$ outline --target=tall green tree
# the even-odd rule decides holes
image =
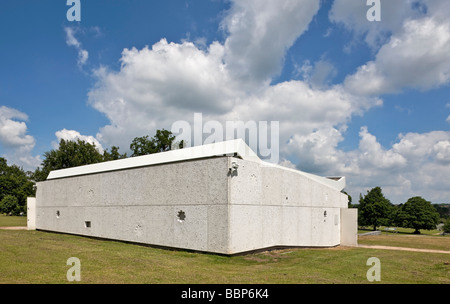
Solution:
[[[414,233],[419,234],[421,229],[430,230],[435,229],[440,219],[439,214],[429,201],[427,201],[419,196],[409,198],[407,202],[402,205],[401,212],[399,216],[402,222],[402,227],[415,229]]]
[[[450,217],[450,204],[432,204],[432,205],[436,210],[439,214],[442,219],[449,219]]]
[[[22,212],[24,212],[20,205],[19,204],[17,197],[10,195],[6,195],[0,202],[0,212],[1,214],[14,215],[18,215]]]
[[[110,152],[106,149],[103,154],[103,161],[109,161],[121,159],[127,158],[127,154],[126,153],[122,154],[119,153],[119,147],[115,146],[112,146],[111,148],[111,152]]]
[[[392,206],[389,200],[384,196],[380,187],[376,187],[367,192],[367,193],[364,197],[360,194],[359,204],[358,209],[358,220],[360,225],[367,226],[372,226],[374,231],[376,230],[378,226],[385,225],[389,223],[389,217],[391,210]]]
[[[68,141],[61,139],[58,149],[55,149],[44,153],[44,159],[42,163],[42,168],[39,168],[35,171],[33,176],[36,181],[41,181],[46,179],[50,171],[97,163],[104,162],[104,157],[98,150],[95,145],[78,139],[77,141]]]
[[[450,219],[447,219],[445,223],[444,222],[443,231],[445,233],[450,233]]]
[[[398,227],[402,227],[403,226],[402,219],[402,208],[403,204],[398,204],[400,205],[392,205],[391,210],[389,217],[390,221],[391,224]]]
[[[152,139],[149,139],[149,137],[147,134],[146,136],[134,138],[131,144],[130,143],[130,148],[132,152],[131,157],[133,157],[151,154],[156,153],[156,149],[154,143]]]
[[[147,136],[139,137],[134,138],[130,146],[132,153],[131,157],[139,156],[163,152],[171,150],[174,141],[176,137],[171,133],[173,132],[163,129],[161,130],[157,130],[155,136],[150,139],[148,135]]]
[[[351,195],[350,195],[345,191],[340,191],[344,194],[347,195],[348,199],[348,208],[353,208],[358,207],[352,204],[352,199]]]
[[[22,212],[26,214],[26,203],[27,197],[35,196],[34,184],[29,175],[21,168],[15,165],[8,166],[6,158],[0,158],[0,208],[2,213],[17,215]]]

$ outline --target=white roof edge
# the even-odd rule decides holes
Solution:
[[[198,146],[141,156],[105,162],[82,166],[52,171],[47,178],[48,180],[83,175],[113,171],[175,162],[189,160],[227,155],[236,155],[244,160],[257,162],[264,166],[274,167],[300,174],[315,181],[328,186],[339,191],[343,190],[346,184],[345,177],[340,177],[332,179],[315,175],[275,164],[262,161],[252,149],[241,139],[227,141]]]
[[[153,154],[105,162],[59,170],[51,171],[46,180],[89,174],[120,170],[159,164],[210,157],[235,154],[245,160],[259,162],[261,161],[257,154],[250,149],[242,139],[238,139],[228,141],[192,147]]]
[[[261,161],[265,166],[275,167],[302,175],[319,183],[323,184],[336,190],[341,191],[346,187],[346,181],[345,177],[333,177],[332,179],[328,177],[324,177],[304,172],[299,170],[286,167],[276,164],[269,163]]]

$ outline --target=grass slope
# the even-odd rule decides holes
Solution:
[[[26,284],[67,284],[66,274],[70,267],[66,263],[70,257],[78,257],[81,262],[81,283],[146,284],[248,284],[298,284],[321,283],[360,284],[368,283],[366,274],[370,267],[365,264],[370,257],[378,257],[381,262],[381,283],[403,284],[436,283],[450,284],[450,254],[411,252],[343,247],[324,249],[293,249],[279,250],[242,256],[226,257],[217,255],[165,250],[113,241],[99,240],[78,236],[35,231],[13,230],[0,230],[0,283]],[[396,234],[384,234],[377,236],[363,236],[358,240],[362,244],[450,250],[450,237]],[[0,226],[26,226],[26,218],[22,217],[15,218],[0,216]]]
[[[26,226],[27,224],[27,217],[25,216],[6,216],[2,214],[0,214],[0,227],[9,227]]]

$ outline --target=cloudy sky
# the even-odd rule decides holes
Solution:
[[[175,122],[181,120],[193,123],[195,113],[200,113],[204,121],[279,122],[279,161],[284,165],[324,176],[347,176],[347,192],[357,201],[359,195],[378,185],[393,203],[403,203],[410,197],[419,195],[435,203],[450,202],[450,0],[381,0],[380,21],[369,22],[367,12],[372,9],[364,0],[172,0],[168,1],[120,0],[81,0],[81,21],[69,21],[67,0],[17,0],[0,2],[0,155],[28,170],[34,170],[43,161],[43,153],[56,147],[60,139],[82,139],[96,144],[100,151],[118,145],[121,152],[127,152],[133,137],[155,134],[156,129],[170,129]]]

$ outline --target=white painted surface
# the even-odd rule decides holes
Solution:
[[[27,229],[30,230],[35,230],[36,228],[36,198],[27,197]]]

